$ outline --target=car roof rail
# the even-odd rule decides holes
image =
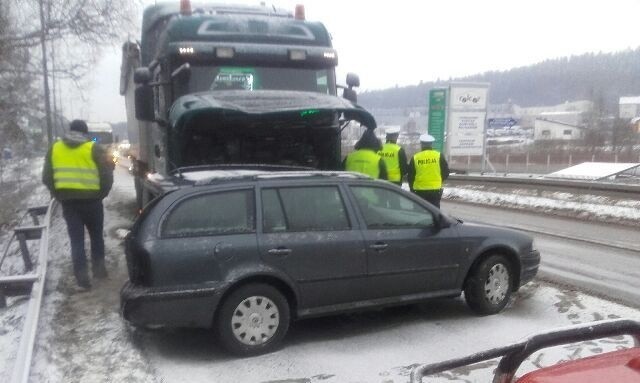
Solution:
[[[262,180],[304,178],[309,178],[313,177],[318,178],[324,177],[329,178],[370,179],[370,177],[363,174],[354,172],[323,170],[300,168],[293,170],[284,170],[280,168],[276,170],[266,170],[263,168],[241,167],[225,167],[227,168],[208,169],[204,169],[198,174],[181,173],[184,179],[193,181],[195,186],[208,185],[233,180]]]

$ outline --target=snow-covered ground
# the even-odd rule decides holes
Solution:
[[[365,382],[396,383],[408,381],[408,375],[414,364],[438,361],[513,342],[532,333],[565,325],[617,317],[640,318],[638,310],[595,298],[567,288],[559,288],[539,282],[527,285],[508,309],[500,315],[480,318],[470,314],[461,299],[369,313],[308,320],[294,325],[282,350],[271,354],[245,359],[233,359],[217,349],[209,333],[204,331],[147,331],[132,329],[119,317],[119,291],[127,277],[121,236],[130,225],[135,212],[132,179],[124,169],[118,168],[113,192],[105,201],[105,235],[109,280],[95,282],[92,291],[78,292],[71,270],[68,239],[63,219],[58,212],[52,224],[49,272],[31,379],[35,382],[241,382]],[[597,216],[612,215],[636,217],[640,208],[638,201],[611,201],[563,193],[545,195],[505,194],[456,187],[446,189],[445,197],[479,203],[527,206],[535,210],[570,208]],[[18,341],[26,299],[12,299],[6,309],[0,309],[0,382],[6,381],[12,366],[12,356]],[[630,338],[624,337],[561,347],[535,355],[528,366],[553,364],[557,361],[615,348],[631,346]],[[19,193],[22,207],[45,203],[49,195],[40,183],[40,160],[18,173],[28,187]],[[455,372],[455,376],[465,381],[486,381],[496,364],[492,362]],[[440,377],[450,382],[451,373]],[[19,271],[19,262],[15,261],[14,269]]]
[[[548,191],[527,188],[498,191],[487,190],[481,185],[466,185],[462,186],[448,186],[444,188],[443,198],[450,200],[532,211],[539,213],[568,216],[586,220],[592,220],[635,225],[640,225],[640,195],[634,198],[616,198],[585,194],[578,194]]]

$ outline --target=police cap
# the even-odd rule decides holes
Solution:
[[[435,138],[427,133],[423,134],[419,137],[421,143],[431,143],[435,142]]]

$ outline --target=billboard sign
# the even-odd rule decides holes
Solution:
[[[484,140],[485,121],[486,113],[482,111],[470,111],[468,112],[458,112],[452,113],[449,126],[449,133],[450,141],[448,144],[449,152],[455,155],[481,155],[483,150]]]
[[[450,105],[451,109],[463,109],[486,110],[488,103],[487,104],[488,87],[476,87],[471,85],[467,86],[463,85],[451,84],[451,92]]]
[[[489,84],[485,83],[452,83],[449,88],[449,100],[447,132],[447,153],[450,156],[469,155],[484,155],[485,125],[488,103]]]

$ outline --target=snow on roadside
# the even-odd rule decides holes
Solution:
[[[119,313],[119,291],[127,277],[126,265],[121,237],[117,235],[130,226],[134,211],[133,205],[123,201],[134,201],[129,186],[131,177],[117,180],[110,195],[105,201],[105,236],[106,260],[109,278],[105,280],[93,280],[91,291],[82,292],[76,286],[72,271],[68,236],[65,223],[59,210],[52,226],[48,281],[45,289],[46,295],[41,317],[30,380],[40,382],[151,382],[155,381],[149,365],[131,337],[128,326],[122,320]],[[90,249],[87,237],[86,248]]]
[[[3,196],[0,208],[6,220],[4,230],[0,234],[0,242],[3,253],[12,233],[12,228],[17,225],[32,225],[30,218],[26,217],[19,222],[27,207],[42,205],[48,203],[49,197],[45,187],[41,184],[39,175],[42,167],[42,159],[12,160],[9,166],[3,168],[0,190]],[[16,354],[19,344],[28,301],[27,297],[9,297],[7,301],[7,308],[0,308],[0,382],[9,380],[11,375]],[[23,260],[20,254],[17,242],[14,240],[0,269],[0,276],[19,275],[25,272]],[[31,254],[37,254],[37,241],[30,241],[29,246]]]
[[[582,195],[575,195],[571,193],[557,192],[545,192],[539,193],[534,190],[518,189],[503,193],[494,191],[488,191],[478,187],[456,187],[444,187],[443,198],[449,200],[527,210],[531,210],[541,213],[573,216],[580,219],[593,219],[603,221],[640,225],[640,200],[626,199],[614,199],[586,194]]]

